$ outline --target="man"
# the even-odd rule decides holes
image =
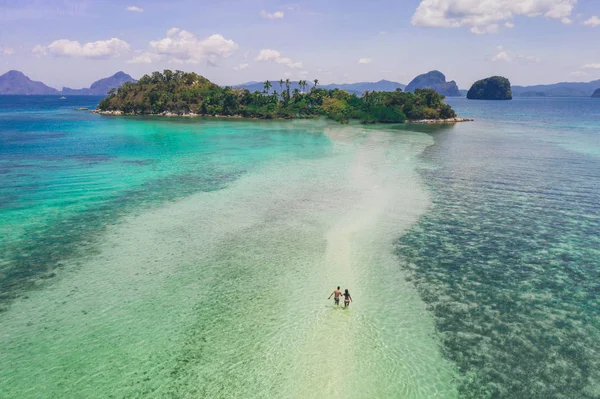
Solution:
[[[328,301],[333,295],[334,297],[334,302],[336,306],[339,306],[340,297],[342,294],[342,292],[340,290],[340,286],[338,286],[330,295],[328,298]]]

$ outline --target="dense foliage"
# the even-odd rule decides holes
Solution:
[[[264,91],[252,93],[246,89],[226,87],[223,88],[194,73],[166,70],[162,73],[158,72],[142,77],[137,83],[129,82],[125,83],[116,90],[109,92],[109,96],[101,101],[98,108],[103,111],[120,111],[130,114],[192,114],[218,116],[238,116],[268,119],[277,118],[307,118],[323,116],[342,122],[346,122],[351,119],[357,119],[364,123],[400,123],[407,120],[451,118],[457,116],[451,107],[443,102],[444,97],[431,89],[419,89],[412,93],[404,93],[399,89],[393,92],[366,92],[360,97],[339,89],[327,90],[318,87],[318,80],[313,81],[314,85],[309,89],[307,81],[299,81],[300,85],[304,90],[290,90],[290,80],[279,80],[280,92],[267,93],[274,85],[268,81],[264,82]]]
[[[509,80],[500,76],[495,76],[480,80],[474,83],[467,94],[467,99],[494,100],[508,100],[512,99],[512,95],[511,86]]]

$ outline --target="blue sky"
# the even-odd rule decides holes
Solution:
[[[247,81],[284,78],[310,80],[318,78],[322,83],[391,80],[407,83],[416,75],[437,68],[466,89],[477,79],[498,74],[508,77],[513,84],[537,84],[564,81],[588,81],[600,78],[600,0],[396,0],[342,1],[332,0],[288,2],[281,1],[197,0],[170,1],[164,0],[0,0],[0,74],[13,68],[55,87],[86,87],[96,80],[122,70],[137,78],[146,73],[167,68],[194,71],[220,84],[233,84]]]

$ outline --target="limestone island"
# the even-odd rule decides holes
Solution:
[[[599,88],[595,90],[591,97],[592,98],[600,98],[600,88]]]
[[[444,74],[439,71],[435,70],[427,73],[419,75],[412,80],[405,88],[405,92],[413,92],[417,89],[426,88],[430,88],[443,95],[449,97],[460,97],[461,95],[457,85],[455,81],[447,82]]]
[[[398,89],[392,92],[366,91],[361,97],[339,89],[328,90],[319,87],[317,78],[310,84],[306,80],[298,82],[301,89],[290,90],[290,79],[278,81],[281,91],[268,93],[275,83],[264,81],[264,90],[252,92],[242,88],[221,87],[194,73],[179,71],[164,70],[143,76],[138,82],[126,82],[117,89],[109,91],[108,96],[101,101],[94,112],[109,115],[146,115],[234,117],[268,119],[316,118],[323,116],[342,123],[347,123],[351,120],[357,120],[364,124],[379,123],[402,123],[406,121],[420,121],[425,124],[431,121],[450,123],[462,121],[451,107],[443,101],[445,97],[431,89],[416,89],[414,93],[408,93]]]
[[[512,95],[511,86],[509,80],[500,76],[493,76],[488,78],[480,80],[474,83],[467,94],[467,99],[484,100],[512,100]]]

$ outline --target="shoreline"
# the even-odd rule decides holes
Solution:
[[[319,119],[317,118],[273,118],[269,119],[265,118],[247,117],[239,115],[213,115],[207,114],[185,113],[180,114],[171,112],[153,113],[145,114],[129,113],[118,110],[114,111],[103,111],[98,109],[90,110],[91,113],[103,115],[118,116],[155,116],[178,117],[195,117],[218,118],[247,119],[250,120],[281,120],[304,119]],[[407,120],[403,123],[422,124],[441,124],[467,122],[473,121],[475,119],[455,117],[456,118],[440,119]]]
[[[419,124],[436,124],[453,123],[468,122],[473,121],[475,120],[470,118],[466,118],[454,117],[456,118],[440,119],[433,119],[411,120],[406,120],[405,124],[406,123]]]

